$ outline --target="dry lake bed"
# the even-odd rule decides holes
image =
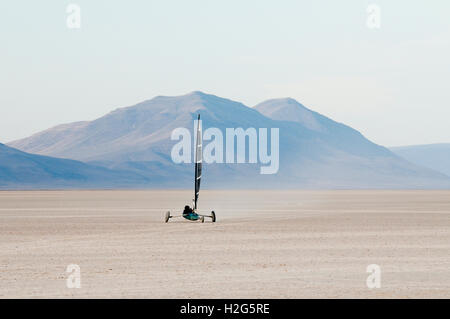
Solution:
[[[142,191],[0,191],[0,298],[134,298],[442,298],[450,298],[450,191],[225,191],[202,191],[199,204],[202,212],[208,213],[214,208],[218,218],[217,223],[197,223],[174,218],[166,225],[162,219],[166,211],[180,212],[185,204],[190,204],[192,191]],[[367,267],[372,264],[379,265],[379,288],[369,289]],[[79,265],[81,288],[68,288],[67,279],[73,279],[76,274],[66,272],[68,265]],[[69,280],[69,285],[77,282]]]

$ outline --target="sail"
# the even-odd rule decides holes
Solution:
[[[196,133],[195,155],[195,187],[194,206],[194,210],[197,209],[197,202],[199,194],[201,178],[202,170],[202,130],[200,118],[200,113],[198,116],[197,130]]]

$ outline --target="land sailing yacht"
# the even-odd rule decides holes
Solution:
[[[165,215],[165,222],[167,223],[171,218],[182,217],[188,220],[193,221],[199,221],[204,222],[206,218],[211,218],[212,222],[216,222],[216,214],[212,210],[210,215],[203,215],[198,213],[197,208],[198,199],[199,197],[200,185],[202,174],[202,128],[200,118],[200,114],[198,114],[197,128],[196,132],[195,155],[195,163],[194,170],[195,168],[194,181],[194,190],[193,209],[186,205],[181,215],[177,216],[172,216],[169,210]]]

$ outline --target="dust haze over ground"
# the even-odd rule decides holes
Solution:
[[[379,298],[450,298],[450,191],[202,191],[199,209],[205,214],[214,208],[218,217],[217,223],[197,223],[175,218],[165,225],[163,218],[165,211],[179,212],[191,199],[193,191],[62,191],[0,192],[0,297],[64,298],[119,297],[164,298],[322,298],[334,297]],[[77,263],[81,269],[81,289],[66,288],[66,266]],[[368,289],[366,268],[370,263],[381,266],[381,289]]]

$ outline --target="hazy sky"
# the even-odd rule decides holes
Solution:
[[[3,0],[0,4],[0,143],[23,137],[61,123],[95,119],[118,107],[131,105],[158,95],[179,95],[198,90],[239,101],[251,107],[269,98],[290,96],[312,109],[357,129],[374,142],[388,146],[397,145],[450,142],[450,1],[396,0],[348,0],[344,1],[258,0],[103,1],[81,0],[76,1],[48,0],[39,1]],[[66,8],[72,2],[81,7],[81,29],[68,29]],[[367,6],[373,3],[381,9],[380,29],[369,29],[366,23],[368,17]]]

